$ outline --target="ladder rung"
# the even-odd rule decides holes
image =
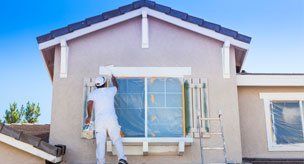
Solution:
[[[204,147],[203,150],[224,150],[224,148],[222,147]]]
[[[209,121],[216,120],[220,120],[220,118],[201,118],[199,119],[204,121],[205,120],[211,120]]]

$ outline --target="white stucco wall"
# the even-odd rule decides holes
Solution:
[[[19,163],[26,164],[44,164],[45,162],[45,160],[43,159],[26,152],[23,151],[11,146],[4,143],[0,142],[0,163],[11,164],[15,164]]]

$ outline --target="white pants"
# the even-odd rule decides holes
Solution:
[[[110,138],[115,146],[117,152],[118,158],[118,159],[122,159],[127,160],[126,156],[124,154],[121,136],[120,135],[120,127],[117,120],[113,120],[109,121],[105,121],[105,124],[104,124],[95,132],[96,140],[96,146],[97,144],[96,152],[97,164],[105,164],[105,147],[107,135],[107,131],[110,137]]]

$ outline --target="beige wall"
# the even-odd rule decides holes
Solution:
[[[304,92],[304,87],[238,87],[238,93],[240,116],[241,131],[242,143],[243,157],[254,158],[304,158],[304,152],[269,152],[267,146],[266,125],[264,107],[264,102],[260,97],[259,93],[264,92]]]
[[[11,164],[20,164],[18,163],[27,164],[44,164],[45,162],[45,160],[41,158],[35,156],[26,152],[20,150],[4,143],[0,142],[0,163]]]
[[[50,143],[59,143],[67,145],[66,161],[69,163],[81,163],[94,162],[95,158],[95,142],[80,139],[80,134],[83,109],[83,79],[86,77],[92,77],[98,75],[99,66],[112,64],[116,66],[175,66],[192,67],[192,75],[195,77],[203,77],[208,79],[209,88],[209,105],[211,116],[216,116],[218,110],[222,110],[224,114],[225,133],[228,150],[228,157],[230,161],[241,162],[241,149],[239,119],[235,69],[234,48],[231,48],[231,66],[232,77],[229,79],[223,79],[222,68],[221,47],[223,43],[177,27],[155,19],[149,19],[149,49],[141,49],[141,20],[138,18],[131,20],[68,42],[69,48],[68,79],[59,79],[60,58],[59,47],[56,48],[55,57],[55,71],[53,85],[53,94],[52,115]],[[194,145],[186,149],[185,155],[181,157],[177,156],[165,157],[161,158],[165,164],[170,160],[178,161],[178,163],[199,163],[199,145],[197,141]],[[134,161],[142,158],[147,159],[154,159],[159,157],[134,157],[128,156],[129,160],[133,161],[132,163],[142,163]],[[223,159],[218,152],[208,156],[215,161],[219,161]]]

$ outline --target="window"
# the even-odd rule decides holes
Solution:
[[[183,111],[182,98],[182,79],[176,78],[147,78],[148,110],[148,137],[180,137],[183,135],[182,126],[182,115]]]
[[[182,78],[119,78],[118,81],[119,85],[119,89],[115,99],[115,106],[118,119],[125,137],[183,137],[183,93],[182,95],[183,82]]]
[[[276,144],[291,144],[304,143],[302,117],[300,101],[274,101],[270,103],[272,104],[271,105],[272,127],[274,140]]]
[[[303,107],[304,103],[303,98],[304,98],[304,94],[294,93],[262,93],[260,97],[264,99],[267,130],[268,142],[268,147],[270,151],[304,151],[304,111]]]
[[[178,142],[182,140],[186,142],[192,142],[193,136],[198,136],[197,121],[197,114],[201,113],[203,117],[208,117],[209,113],[208,111],[207,86],[206,79],[200,78],[182,78],[182,76],[174,77],[160,77],[156,78],[148,77],[134,78],[129,76],[119,75],[122,77],[118,79],[119,89],[115,97],[115,109],[118,116],[119,122],[122,127],[123,136],[125,142],[146,141],[146,136],[149,142],[161,142],[174,141]],[[87,115],[87,95],[92,91],[96,89],[94,83],[95,78],[85,78],[84,81],[83,99],[84,103],[83,110],[83,117],[82,128],[84,125],[84,121]],[[209,122],[206,121],[201,123],[207,133],[209,131]],[[92,121],[94,122],[94,109]],[[158,70],[156,74],[160,73]]]

